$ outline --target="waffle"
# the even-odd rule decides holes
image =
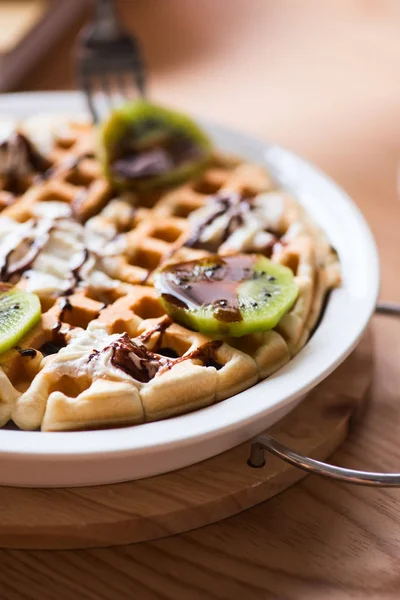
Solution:
[[[339,264],[335,252],[296,200],[276,186],[264,169],[228,156],[214,155],[203,175],[177,188],[157,194],[116,194],[102,175],[94,154],[92,129],[87,123],[64,123],[62,134],[52,135],[45,155],[51,166],[45,172],[32,178],[20,196],[4,208],[0,216],[0,279],[37,294],[42,304],[42,321],[20,341],[19,346],[0,355],[0,426],[11,420],[21,429],[51,431],[79,430],[137,424],[166,418],[205,407],[234,395],[275,372],[301,350],[318,322],[328,291],[340,283]],[[161,265],[200,258],[216,251],[223,256],[238,252],[258,252],[293,270],[300,291],[296,303],[273,330],[236,338],[214,339],[176,324],[167,316],[153,286],[153,271]],[[33,123],[21,126],[29,133]]]
[[[18,204],[22,195],[29,189],[47,172],[53,173],[61,164],[72,165],[75,161],[79,162],[79,157],[84,154],[88,147],[92,145],[90,128],[86,123],[72,122],[65,117],[57,116],[41,116],[28,119],[21,124],[0,118],[0,122],[5,131],[4,138],[1,139],[0,150],[0,210]],[[14,209],[10,209],[10,215],[14,215]],[[97,168],[94,178],[100,173]],[[25,205],[21,204],[21,212]]]

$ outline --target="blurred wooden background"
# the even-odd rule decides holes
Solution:
[[[384,227],[400,218],[400,204],[394,202],[396,194],[396,169],[400,154],[400,3],[396,0],[304,0],[228,0],[119,0],[117,4],[123,20],[141,39],[149,66],[151,94],[154,98],[281,143],[311,159],[335,177],[362,205],[379,241],[385,247],[394,247],[398,228]],[[74,87],[70,51],[73,38],[80,26],[78,22],[74,30],[65,35],[45,60],[34,69],[20,86],[21,90],[66,89]],[[384,278],[383,294],[393,292],[388,281]],[[381,211],[375,211],[378,198]]]
[[[118,0],[118,7],[126,23],[142,39],[151,75],[151,93],[154,98],[288,146],[322,167],[351,194],[366,216],[375,235],[382,258],[382,298],[400,301],[400,206],[397,189],[397,170],[400,160],[400,2],[394,0],[201,0]],[[174,538],[112,550],[47,553],[0,551],[0,597],[6,600],[69,599],[74,596],[92,600],[129,598],[152,599],[262,599],[266,598],[305,599],[398,599],[400,594],[400,491],[349,488],[309,476],[305,481],[267,503],[217,525]],[[333,459],[347,467],[400,470],[400,413],[399,392],[400,324],[376,317],[373,328],[377,350],[371,408],[361,424]],[[70,65],[70,48],[78,27],[61,38],[57,47],[21,83],[20,90],[68,89],[73,86]]]

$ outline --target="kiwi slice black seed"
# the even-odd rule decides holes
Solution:
[[[250,333],[265,331],[274,328],[286,312],[293,306],[298,294],[298,288],[292,271],[288,268],[273,262],[261,255],[249,254],[239,254],[222,257],[215,255],[198,260],[169,265],[157,271],[154,278],[155,287],[167,312],[174,320],[199,332],[219,335],[240,336]]]
[[[19,341],[41,318],[41,307],[39,298],[34,294],[18,290],[6,284],[0,283],[0,353],[4,352],[15,346]]]
[[[210,156],[211,144],[205,133],[189,117],[174,111],[141,100],[134,103],[130,103],[113,112],[109,118],[100,128],[100,136],[98,152],[107,178],[118,188],[124,189],[151,190],[180,183],[200,172],[206,165]]]

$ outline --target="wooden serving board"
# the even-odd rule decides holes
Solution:
[[[119,545],[163,537],[200,527],[220,520],[240,512],[275,495],[305,476],[305,473],[268,454],[264,468],[254,469],[247,465],[250,448],[250,441],[209,460],[175,472],[132,482],[87,488],[53,489],[29,489],[0,487],[0,548],[55,549],[81,548]],[[296,409],[267,432],[295,450],[320,459],[328,458],[348,435],[349,427],[364,406],[372,378],[372,342],[369,332],[354,352],[331,376],[314,389]]]

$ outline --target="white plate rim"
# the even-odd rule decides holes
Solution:
[[[335,310],[336,298],[341,294],[340,290],[333,293],[324,320],[309,343],[293,360],[271,377],[229,399],[196,412],[153,423],[116,429],[76,432],[26,432],[0,429],[0,456],[24,456],[29,460],[34,460],[40,456],[66,460],[70,457],[101,457],[111,455],[166,451],[170,448],[183,447],[229,432],[265,416],[269,412],[280,408],[306,393],[326,377],[347,357],[357,344],[373,313],[379,291],[379,259],[374,239],[364,218],[352,200],[337,185],[318,169],[304,160],[279,146],[270,144],[224,127],[200,120],[212,134],[234,136],[242,148],[247,146],[262,149],[266,159],[274,162],[275,174],[279,175],[280,167],[285,171],[285,162],[314,178],[337,199],[336,209],[346,220],[346,228],[351,231],[353,246],[360,246],[364,251],[355,263],[364,274],[367,266],[369,281],[363,280],[363,296],[358,297],[357,309],[351,307],[352,319],[346,321],[348,327],[334,340],[322,341],[325,321],[339,315]],[[0,95],[0,113],[14,114],[48,110],[52,112],[68,112],[80,108],[84,110],[83,100],[79,92],[30,92]],[[268,404],[261,396],[266,392],[269,397]],[[290,177],[287,186],[291,187]]]

